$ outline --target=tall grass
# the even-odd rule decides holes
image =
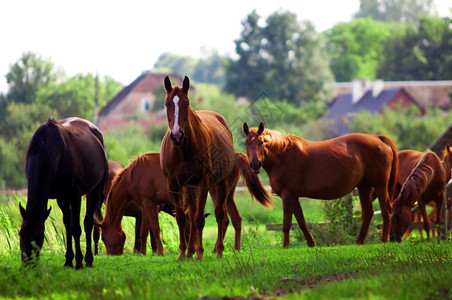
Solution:
[[[229,228],[226,238],[225,258],[219,260],[212,252],[216,237],[215,216],[209,216],[204,237],[205,257],[203,261],[184,260],[177,262],[178,248],[177,226],[173,218],[164,214],[160,214],[166,257],[161,257],[151,254],[143,256],[132,253],[133,245],[134,219],[125,217],[122,224],[127,235],[125,254],[121,256],[106,256],[102,242],[100,253],[94,260],[94,267],[79,271],[63,268],[65,247],[64,241],[65,237],[61,213],[54,200],[48,202],[53,208],[46,225],[46,241],[37,266],[32,269],[21,269],[18,235],[21,219],[17,202],[25,203],[25,196],[16,196],[0,204],[0,297],[9,298],[102,299],[216,299],[225,297],[266,298],[329,299],[333,298],[386,299],[448,299],[452,294],[452,242],[446,241],[411,239],[402,243],[371,243],[364,245],[346,245],[307,247],[304,241],[298,240],[296,230],[292,235],[291,248],[282,249],[282,232],[267,232],[263,226],[267,220],[280,222],[280,208],[258,212],[261,208],[257,203],[253,204],[247,195],[238,193],[236,198],[239,209],[245,217],[241,252],[233,252],[233,229]],[[321,207],[321,201],[312,200],[312,212],[305,208],[305,216],[314,215]],[[268,219],[265,214],[275,215]]]

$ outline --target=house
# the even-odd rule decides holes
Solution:
[[[130,84],[125,87],[102,108],[98,113],[95,122],[101,131],[105,131],[111,129],[119,129],[124,128],[128,125],[133,122],[146,128],[153,126],[160,126],[166,123],[163,100],[164,94],[163,82],[164,78],[167,74],[157,74],[149,71],[145,71]],[[178,84],[182,81],[182,77],[177,74],[170,74],[173,83]]]
[[[349,132],[347,125],[353,120],[354,114],[360,111],[365,110],[377,113],[381,113],[386,106],[393,107],[397,105],[404,107],[415,105],[423,112],[426,105],[420,105],[403,86],[388,86],[382,80],[378,80],[372,83],[368,80],[362,80],[358,79],[353,81],[350,87],[350,91],[347,91],[343,86],[339,86],[338,90],[344,92],[334,98],[329,107],[326,119],[333,124],[334,129],[333,136],[339,136]]]

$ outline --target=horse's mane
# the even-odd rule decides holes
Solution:
[[[31,156],[40,153],[41,145],[46,143],[48,134],[50,129],[58,123],[54,118],[49,118],[47,122],[46,123],[41,125],[36,131],[32,137],[30,141],[29,147],[26,154],[26,159]]]
[[[264,140],[267,148],[278,152],[287,150],[290,147],[294,144],[295,140],[299,139],[300,138],[294,135],[284,135],[278,131],[274,130],[265,129],[263,133],[262,132],[262,136],[264,136]]]
[[[405,190],[411,191],[418,190],[418,191],[426,185],[428,181],[432,176],[434,172],[433,168],[428,165],[425,161],[432,155],[437,155],[430,150],[426,150],[418,160],[415,166],[408,177],[403,185],[400,193]]]

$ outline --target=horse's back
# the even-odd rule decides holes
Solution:
[[[58,121],[59,131],[65,142],[66,146],[62,151],[61,160],[59,164],[57,177],[59,181],[64,181],[63,185],[68,188],[79,189],[83,195],[99,185],[103,186],[108,177],[108,162],[105,151],[105,147],[102,135],[95,125],[88,121],[80,118],[73,117]]]
[[[403,184],[411,173],[422,154],[423,153],[415,150],[402,150],[398,152],[399,164],[398,182],[400,185],[404,185]]]

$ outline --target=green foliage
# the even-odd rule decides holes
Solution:
[[[337,82],[351,81],[356,78],[367,78],[372,80],[376,78],[380,59],[383,53],[383,47],[390,33],[389,28],[387,24],[369,19],[360,18],[347,23],[339,23],[326,32],[327,42],[327,49],[332,58],[330,66]]]
[[[432,12],[433,4],[433,0],[360,0],[360,10],[356,13],[355,17],[361,18],[365,18],[369,17],[376,20],[387,22],[417,22],[420,18],[428,15]]]
[[[323,49],[323,39],[315,31],[312,25],[308,22],[298,23],[296,15],[292,13],[279,11],[272,14],[266,19],[266,26],[260,27],[259,22],[260,16],[253,10],[242,23],[243,27],[240,39],[235,41],[238,60],[230,60],[227,65],[225,92],[226,91],[240,97],[244,96],[251,100],[257,99],[263,94],[275,101],[284,100],[297,105],[311,101],[326,101],[330,95],[333,78],[328,66],[328,56]]]
[[[159,152],[160,150],[161,139],[158,139],[162,131],[162,127],[154,128],[150,129],[150,133],[146,134],[141,126],[132,123],[124,130],[110,130],[103,133],[106,146],[107,155],[108,159],[122,163],[124,165],[128,165],[131,160],[144,153],[149,152]],[[155,139],[149,138],[149,136]]]
[[[436,17],[425,17],[420,19],[419,24],[414,28],[407,24],[392,24],[390,27],[391,34],[385,44],[381,62],[377,73],[378,77],[387,80],[446,80],[452,78],[452,58],[450,54],[452,45],[452,30],[450,26],[452,20],[447,18],[443,19]]]
[[[408,149],[423,151],[450,125],[449,113],[445,113],[439,109],[431,109],[427,108],[425,115],[421,117],[419,111],[416,107],[413,106],[407,109],[404,109],[400,107],[396,107],[392,109],[386,108],[382,114],[373,114],[367,111],[363,111],[356,114],[353,120],[350,124],[349,129],[353,132],[358,132],[388,135],[396,144],[399,150]]]
[[[30,52],[22,53],[22,57],[15,63],[11,67],[10,71],[5,75],[9,86],[9,90],[7,94],[8,102],[26,103],[29,104],[35,101],[36,94],[39,89],[45,86],[50,82],[56,79],[56,75],[53,70],[53,63],[49,60],[44,59],[35,53]]]
[[[166,52],[160,55],[154,66],[155,70],[162,73],[169,73],[173,72],[183,76],[188,75],[192,81],[215,84],[223,84],[225,80],[224,67],[224,58],[220,56],[216,50],[212,49],[203,49],[203,57],[199,59],[195,59],[191,57],[178,55]]]
[[[94,117],[95,99],[95,92],[96,79],[92,74],[84,75],[79,74],[62,82],[58,81],[51,82],[47,86],[40,89],[37,93],[36,98],[36,102],[42,104],[50,106],[58,111],[59,118],[64,118],[76,116],[93,121]],[[104,82],[98,83],[99,91],[99,107],[103,107],[123,86],[109,77],[105,77]]]

